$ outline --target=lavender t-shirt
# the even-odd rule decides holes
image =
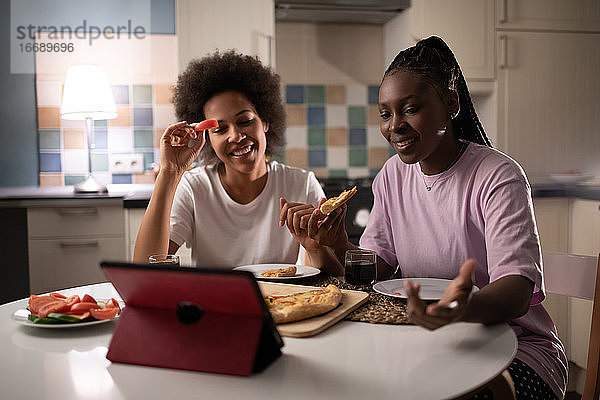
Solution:
[[[429,277],[453,279],[466,259],[473,258],[477,261],[474,284],[480,287],[508,275],[521,275],[535,283],[534,293],[529,310],[524,316],[509,322],[518,339],[517,357],[536,371],[561,399],[566,389],[567,363],[563,346],[559,339],[553,322],[541,304],[544,297],[540,245],[533,212],[530,187],[523,170],[514,160],[499,151],[470,142],[464,153],[452,167],[439,174],[426,176],[421,172],[419,164],[404,164],[397,155],[389,159],[375,179],[373,185],[375,201],[366,229],[360,240],[361,247],[373,250],[391,266],[400,268],[403,277]]]

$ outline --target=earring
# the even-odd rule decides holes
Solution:
[[[452,118],[450,119],[455,119],[458,115],[460,111],[460,107],[457,111],[456,109],[456,112],[450,116]]]
[[[436,132],[438,136],[442,136],[446,133],[447,127],[448,126],[444,126],[440,129],[436,131],[438,132]]]

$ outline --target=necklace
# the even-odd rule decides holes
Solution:
[[[468,143],[464,142],[463,142],[459,151],[457,155],[457,156],[448,167],[444,170],[440,172],[440,174],[445,171],[451,168],[459,159],[463,152],[466,148]],[[441,177],[441,175],[436,178],[430,185],[427,185],[426,181],[425,180],[425,174],[424,174],[421,169],[421,176],[424,184],[427,191],[431,191],[432,188],[435,184]]]

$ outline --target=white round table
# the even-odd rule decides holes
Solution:
[[[485,384],[502,372],[511,363],[517,348],[516,336],[507,324],[488,326],[471,323],[456,323],[431,332],[411,325],[385,325],[343,321],[311,338],[284,338],[283,355],[264,371],[251,377],[239,377],[110,363],[105,357],[116,321],[85,327],[58,329],[49,329],[21,326],[11,319],[11,314],[27,305],[27,298],[0,306],[0,353],[3,359],[0,368],[0,385],[4,399],[186,399],[335,399],[441,399],[457,397]],[[106,283],[64,290],[66,294],[90,294],[97,298],[119,297],[111,284]]]

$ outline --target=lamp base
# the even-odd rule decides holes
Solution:
[[[107,193],[108,191],[106,186],[97,182],[93,176],[89,174],[86,180],[74,186],[74,193]]]

